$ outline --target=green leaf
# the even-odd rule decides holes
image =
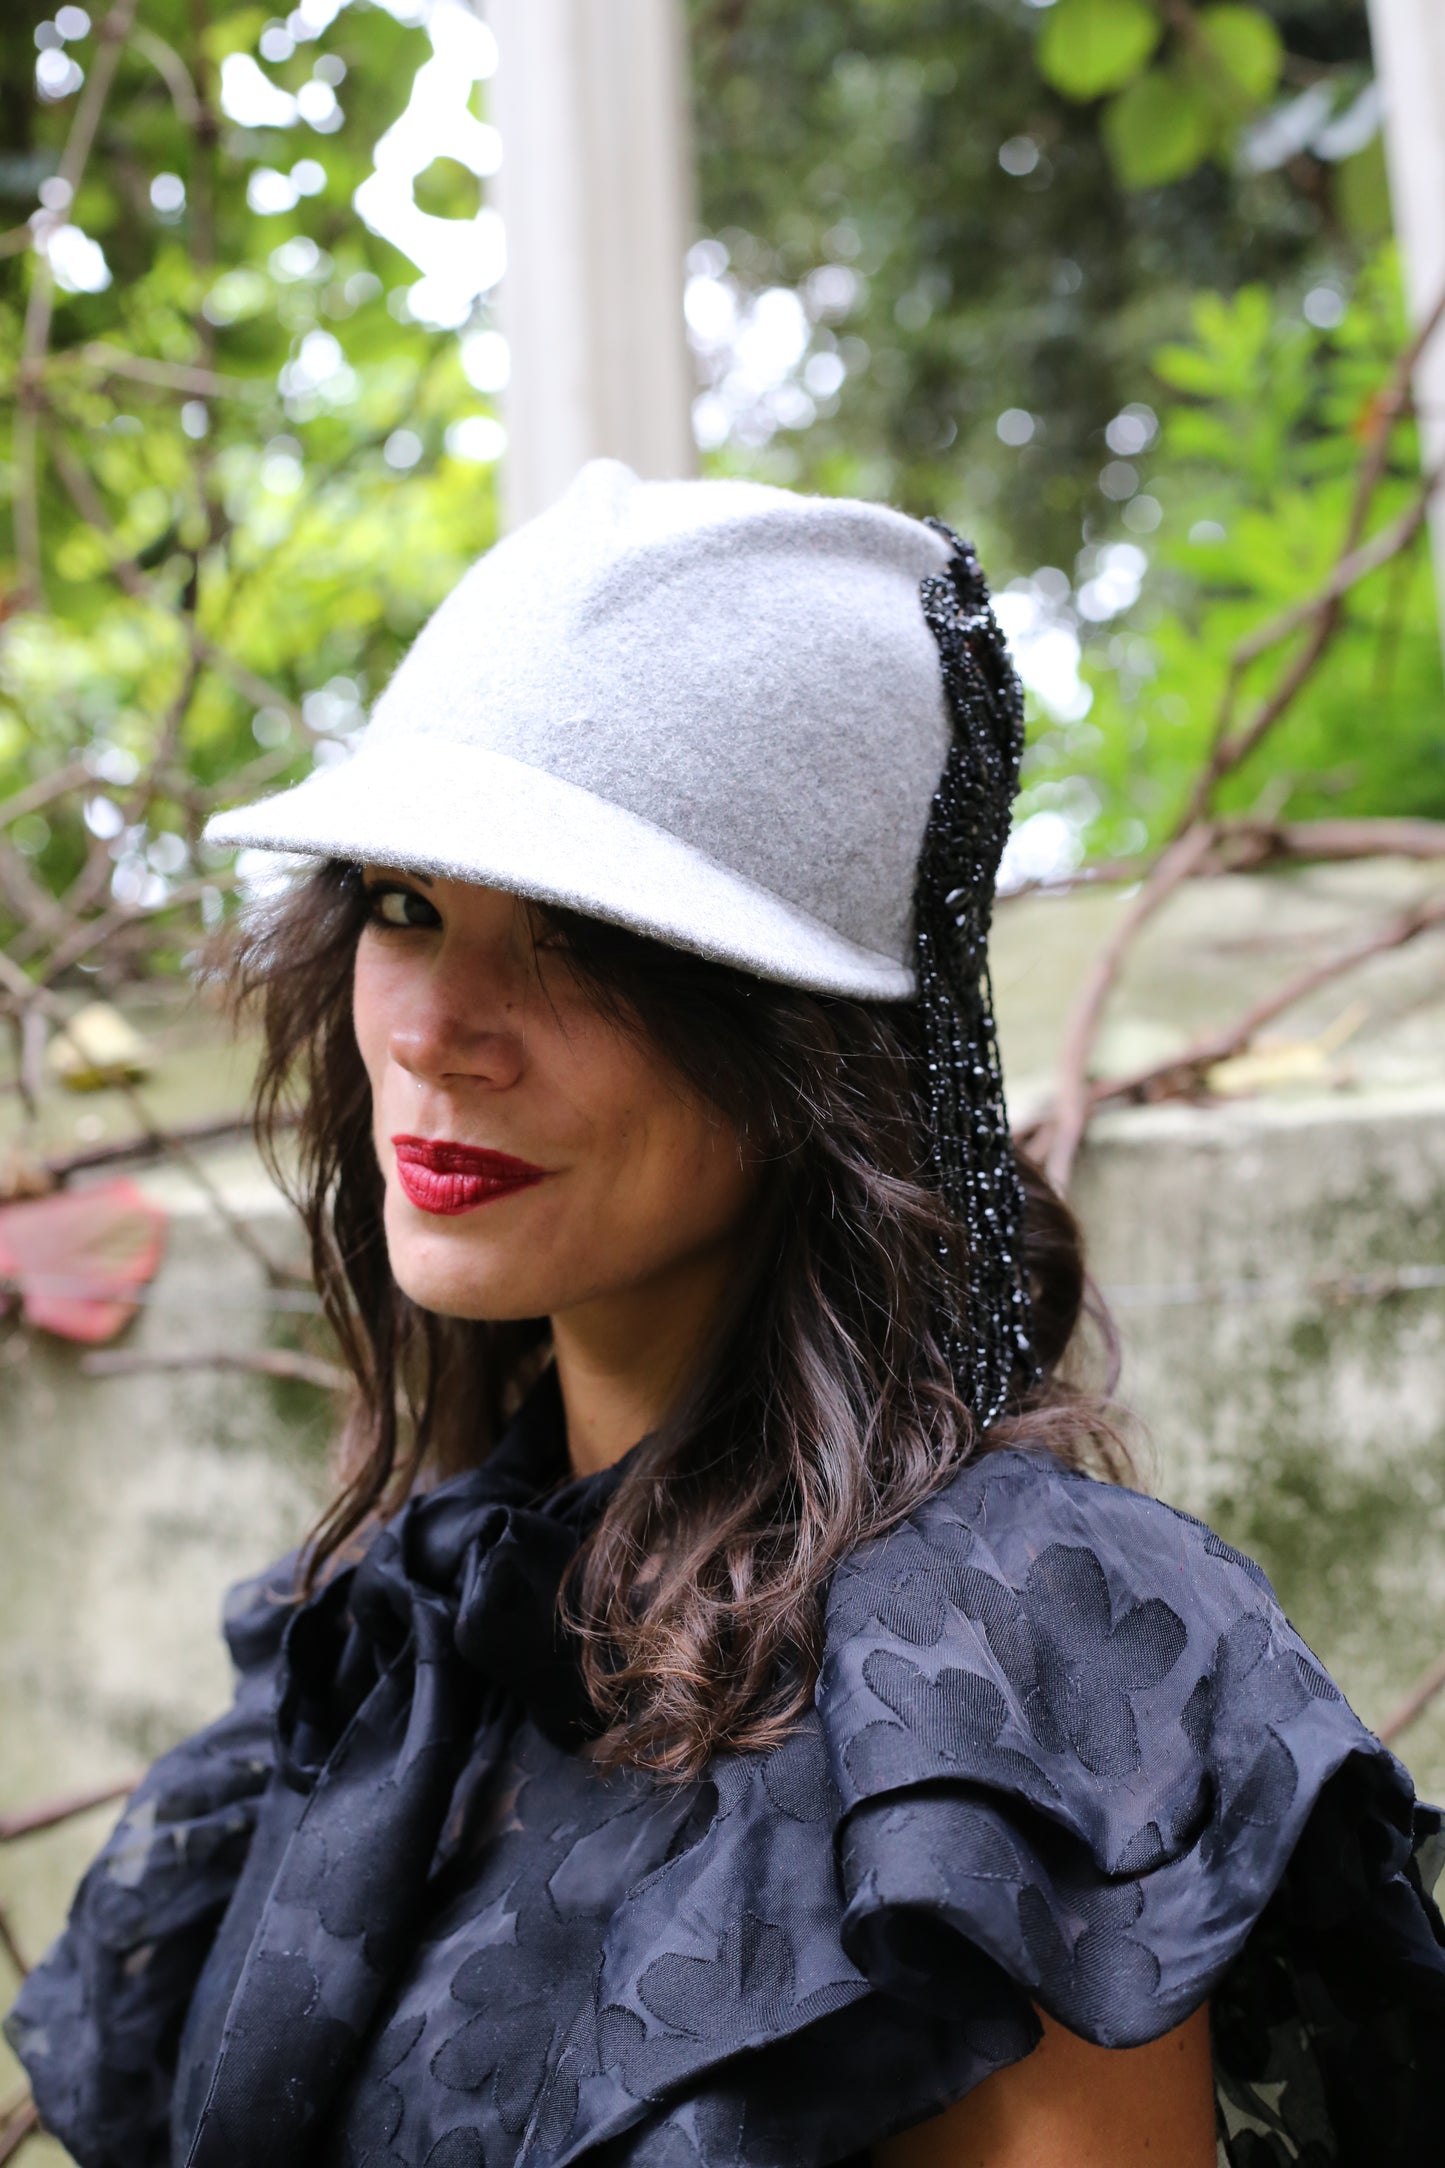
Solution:
[[[1147,0],[1057,0],[1039,35],[1035,54],[1040,71],[1052,86],[1070,98],[1083,102],[1119,88],[1135,77],[1148,61],[1161,35],[1161,21]]]
[[[1180,345],[1165,345],[1150,358],[1155,373],[1172,388],[1203,397],[1218,396],[1227,388],[1224,374],[1215,358],[1196,349]]]
[[[1335,202],[1346,230],[1356,239],[1380,240],[1391,232],[1391,210],[1382,138],[1378,136],[1360,151],[1337,164],[1334,169]]]
[[[1215,88],[1232,88],[1238,98],[1251,104],[1261,103],[1272,93],[1280,77],[1284,48],[1277,26],[1257,8],[1226,3],[1200,11],[1195,20],[1217,70],[1222,72],[1227,82]]]
[[[1101,126],[1106,146],[1119,179],[1127,187],[1140,189],[1164,185],[1193,171],[1207,155],[1215,134],[1215,119],[1209,99],[1194,80],[1162,69],[1151,69],[1121,92],[1105,109]]]
[[[267,19],[266,10],[260,7],[247,7],[221,18],[206,29],[201,41],[207,57],[215,66],[233,53],[253,50]]]

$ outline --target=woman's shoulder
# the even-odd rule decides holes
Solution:
[[[1224,1619],[1242,1606],[1278,1608],[1265,1571],[1203,1522],[1153,1496],[1069,1466],[1042,1448],[1016,1447],[990,1452],[964,1465],[950,1481],[924,1499],[897,1528],[855,1550],[836,1577],[829,1604],[832,1624],[846,1631],[890,1580],[918,1601],[932,1580],[935,1609],[962,1572],[990,1576],[1013,1587],[1030,1608],[1082,1605],[1085,1616],[1095,1610],[1103,1583],[1130,1588],[1142,1599],[1177,1605],[1181,1621],[1202,1612]],[[889,1615],[901,1616],[894,1600]]]
[[[924,1944],[924,1922],[984,1953],[1056,2019],[1105,2046],[1150,2040],[1213,1995],[1225,2062],[1270,2071],[1275,2031],[1293,2038],[1304,2021],[1291,1999],[1277,2026],[1262,1995],[1267,1965],[1231,1970],[1263,1919],[1322,2007],[1349,2007],[1352,1975],[1371,1974],[1407,2038],[1445,1991],[1441,1924],[1429,1896],[1440,1815],[1416,1803],[1407,1773],[1358,1718],[1282,1612],[1262,1571],[1200,1522],[1142,1495],[1066,1469],[1042,1453],[1008,1449],[967,1466],[900,1525],[847,1559],[832,1588],[817,1703],[840,1804],[839,1862],[848,1899],[843,1940],[872,1979],[906,1993],[922,1962],[936,1987],[942,1941]]]
[[[931,1649],[948,1636],[976,1641],[1010,1675],[1031,1657],[1030,1691],[1041,1685],[1042,1645],[1124,1688],[1153,1688],[1174,1672],[1191,1646],[1214,1641],[1253,1617],[1297,1656],[1301,1683],[1327,1701],[1341,1698],[1284,1616],[1264,1570],[1199,1520],[1148,1495],[1067,1466],[1043,1450],[1010,1447],[971,1461],[894,1529],[855,1550],[836,1575],[827,1604],[829,1651],[880,1633],[892,1644]]]
[[[830,1596],[819,1700],[844,1807],[945,1779],[990,1787],[1073,1831],[1106,1874],[1148,1857],[1179,1857],[1200,1841],[1206,1862],[1244,1835],[1269,1829],[1285,1845],[1332,1772],[1357,1752],[1391,1763],[1283,1613],[1262,1570],[1201,1523],[1157,1500],[1069,1469],[1045,1453],[1011,1449],[972,1462],[895,1529],[855,1551],[837,1574]]]

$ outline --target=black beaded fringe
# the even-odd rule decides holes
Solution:
[[[915,948],[935,1177],[967,1244],[961,1271],[947,1241],[940,1245],[945,1287],[961,1290],[961,1301],[949,1301],[943,1325],[951,1368],[981,1430],[999,1418],[1012,1395],[1038,1379],[1023,1238],[1024,1206],[1005,1102],[987,950],[998,868],[1009,830],[1023,744],[1023,697],[974,550],[940,521],[930,521],[954,553],[945,572],[920,583],[923,612],[940,650],[953,737],[925,831],[914,896]]]

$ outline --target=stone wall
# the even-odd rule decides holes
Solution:
[[[1140,1472],[1147,1486],[1204,1519],[1264,1564],[1292,1618],[1369,1722],[1383,1723],[1415,1677],[1445,1650],[1445,1217],[1445,1090],[1327,1106],[1154,1107],[1102,1120],[1080,1173],[1077,1199],[1092,1238],[1094,1269],[1111,1298],[1124,1345],[1122,1396],[1144,1421]],[[1422,1788],[1445,1795],[1445,1696],[1400,1742]],[[1428,1284],[1385,1295],[1346,1291],[1351,1277],[1391,1287],[1400,1269]]]
[[[0,1814],[123,1779],[226,1706],[230,1675],[218,1623],[223,1590],[299,1541],[323,1492],[328,1399],[313,1388],[206,1370],[90,1379],[73,1346],[12,1337],[0,1352],[0,1529],[5,1530],[5,1572],[0,1578]],[[181,1353],[274,1345],[291,1320],[273,1309],[263,1271],[224,1230],[202,1192],[183,1175],[166,1171],[139,1177],[171,1216],[165,1263],[123,1345],[138,1352]],[[0,1846],[0,1895],[24,1953],[35,1956],[60,1925],[72,1886],[117,1811],[103,1807],[56,1830]],[[276,1251],[297,1250],[294,1223],[251,1155],[209,1154],[206,1172]],[[26,2168],[45,2168],[68,2157],[48,2139],[26,2147]],[[0,2044],[0,2102],[17,2090],[19,2073]],[[16,1981],[0,1955],[0,2008],[8,2006]]]

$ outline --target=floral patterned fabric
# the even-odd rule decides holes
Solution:
[[[1444,1849],[1438,1812],[1415,1803],[1405,1771],[1361,1725],[1282,1616],[1260,1572],[1193,1520],[1020,1450],[984,1458],[835,1577],[816,1709],[777,1753],[722,1757],[692,1786],[599,1772],[584,1751],[588,1712],[554,1613],[559,1578],[617,1475],[567,1482],[556,1383],[546,1378],[489,1464],[418,1499],[309,1604],[289,1603],[290,1564],[240,1594],[227,1628],[241,1681],[234,1711],[152,1769],[78,1893],[68,1929],[24,1988],[7,2027],[49,2124],[86,2168],[566,2168],[824,2168],[936,2112],[1036,2044],[1035,2004],[1105,2046],[1151,2040],[1211,1998],[1222,2160],[1232,2168],[1304,2168],[1445,2160],[1445,2106],[1431,2066],[1445,2019],[1445,1934],[1430,1891]]]

